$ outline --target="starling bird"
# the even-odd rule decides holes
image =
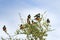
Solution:
[[[21,23],[20,28],[20,29],[24,29],[23,25]]]
[[[3,29],[3,31],[8,32],[6,30],[6,26],[4,24]]]
[[[32,25],[34,23],[33,19],[32,21]]]
[[[34,16],[35,18],[35,20],[40,21],[41,21],[42,18],[40,18],[40,13]]]
[[[40,18],[40,13],[34,16],[35,17]]]
[[[30,24],[30,19],[31,17],[29,13],[27,20],[27,23]]]
[[[30,20],[31,17],[29,13],[28,17]]]
[[[50,21],[51,20],[47,19],[47,23],[50,23]]]
[[[32,20],[32,24],[36,24],[37,23]]]
[[[32,19],[32,24],[36,24],[35,23]]]

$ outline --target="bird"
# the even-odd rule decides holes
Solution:
[[[20,29],[24,29],[24,27],[21,23],[20,28]]]
[[[30,20],[31,17],[29,13],[28,17]]]
[[[32,21],[32,25],[34,23],[33,19]]]
[[[50,21],[51,20],[47,19],[47,23],[50,23]]]
[[[30,13],[27,18],[27,23],[30,24],[31,24],[30,21],[30,17],[31,19]]]
[[[40,18],[40,13],[39,13],[34,16],[35,18],[35,20],[40,21],[41,21],[42,18]]]
[[[38,22],[34,22],[32,19],[32,24],[36,24]]]
[[[7,32],[5,24],[3,27],[3,31]]]

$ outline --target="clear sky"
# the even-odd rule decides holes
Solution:
[[[33,17],[33,15],[38,13],[41,12],[43,13],[46,9],[47,10],[47,14],[51,21],[51,24],[52,26],[55,30],[51,32],[50,31],[47,39],[48,40],[60,40],[60,30],[59,32],[60,28],[60,24],[59,26],[60,22],[60,10],[59,12],[60,8],[60,0],[0,0],[0,37],[3,36],[7,36],[3,31],[2,29],[3,25],[6,25],[7,29],[10,34],[14,34],[12,33],[16,31],[15,30],[19,27],[18,26],[20,23],[19,15],[17,14],[21,13],[22,17],[25,19],[28,14],[31,14]]]

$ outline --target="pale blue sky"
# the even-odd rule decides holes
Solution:
[[[25,17],[29,14],[33,15],[34,14],[38,14],[36,13],[40,12],[40,10],[44,11],[47,10],[47,14],[51,21],[51,23],[52,27],[56,29],[55,31],[49,33],[47,40],[59,40],[60,38],[60,34],[59,29],[60,31],[60,24],[59,26],[60,22],[60,18],[59,20],[60,16],[60,0],[0,0],[0,36],[1,34],[0,38],[3,34],[4,37],[5,34],[2,30],[3,25],[6,25],[8,29],[7,29],[11,35],[12,33],[13,35],[14,29],[15,31],[17,27],[18,29],[18,23],[19,25],[20,21],[18,13],[20,12],[23,18],[27,18]]]

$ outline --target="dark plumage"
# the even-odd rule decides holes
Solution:
[[[34,16],[35,18],[35,20],[40,21],[41,21],[42,18],[40,18],[40,13],[39,13]]]
[[[29,13],[28,17],[30,20],[31,17]]]
[[[32,22],[33,23],[34,23],[33,19]]]
[[[37,23],[32,20],[32,24],[36,24]]]
[[[27,23],[30,24],[31,24],[30,21],[30,17],[31,19],[30,13],[27,18]]]
[[[4,24],[3,29],[3,31],[7,32],[6,31],[6,26]]]
[[[50,23],[50,21],[51,20],[47,19],[47,23]]]
[[[40,13],[37,14],[33,17],[37,17],[38,18],[39,17],[40,19]]]
[[[24,29],[23,25],[21,23],[20,28],[20,29]]]

